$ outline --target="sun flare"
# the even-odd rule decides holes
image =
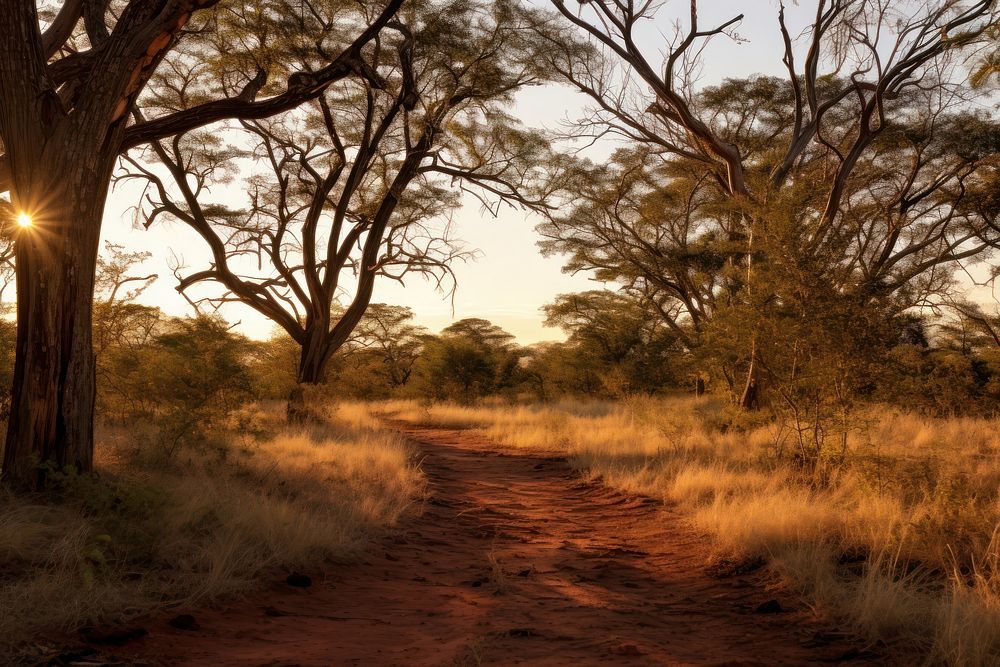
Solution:
[[[33,225],[33,221],[31,217],[28,213],[22,212],[17,216],[17,224],[22,228],[28,228]]]

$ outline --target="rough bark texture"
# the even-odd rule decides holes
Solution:
[[[314,328],[315,335],[308,334],[306,339],[301,348],[299,365],[297,370],[296,385],[290,393],[287,406],[286,415],[288,422],[292,424],[302,424],[308,421],[311,417],[306,401],[306,386],[319,384],[323,382],[326,362],[332,354],[326,335],[327,325],[322,328]]]
[[[35,224],[17,233],[16,252],[18,321],[12,402],[2,469],[4,481],[21,488],[36,488],[43,482],[46,467],[90,469],[92,462],[92,425],[95,387],[95,365],[92,347],[91,308],[101,220],[122,123],[88,114],[67,115],[47,73],[45,54],[33,3],[0,2],[0,97],[0,134],[4,141],[6,169],[14,212],[31,214]],[[110,97],[111,93],[95,81],[95,100]]]
[[[35,489],[43,484],[47,467],[90,470],[93,450],[92,424],[95,395],[95,360],[92,345],[92,316],[93,282],[98,250],[100,224],[114,155],[88,159],[68,155],[66,162],[50,171],[46,191],[53,194],[46,209],[49,214],[36,220],[34,227],[22,233],[17,245],[17,300],[18,322],[12,403],[2,470],[5,480],[18,487]]]

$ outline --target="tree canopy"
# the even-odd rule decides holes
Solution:
[[[491,210],[503,203],[543,209],[547,184],[554,176],[541,168],[550,154],[546,137],[521,125],[509,112],[516,91],[546,81],[547,73],[540,65],[536,29],[547,17],[513,2],[448,1],[408,3],[360,57],[369,76],[347,79],[328,88],[315,101],[272,119],[244,121],[229,130],[225,142],[214,128],[178,135],[169,142],[153,142],[145,157],[157,160],[167,174],[138,158],[129,158],[132,175],[149,182],[143,212],[146,226],[165,216],[193,227],[212,251],[211,267],[177,272],[179,290],[187,294],[203,283],[218,283],[224,291],[196,299],[200,303],[242,302],[271,319],[301,345],[300,382],[319,382],[331,355],[348,341],[369,305],[377,276],[401,282],[412,274],[423,274],[442,286],[452,277],[451,264],[470,255],[452,236],[449,218],[467,192],[477,197]],[[255,19],[253,36],[276,62],[323,58],[309,48],[325,51],[346,48],[343,44],[302,45],[299,40],[276,37]],[[166,107],[177,106],[205,81],[204,67],[165,72],[163,87],[178,99],[159,98]],[[246,190],[245,203],[235,208],[219,188],[236,180]],[[216,85],[225,87],[231,64],[225,59],[213,64]],[[334,305],[344,296],[347,308],[336,312]]]

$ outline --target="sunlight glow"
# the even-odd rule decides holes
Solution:
[[[17,224],[22,228],[27,228],[32,226],[33,222],[31,217],[28,213],[22,212],[17,216]]]

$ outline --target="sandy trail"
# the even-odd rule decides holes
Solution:
[[[154,664],[175,665],[606,665],[742,665],[865,664],[849,643],[824,630],[790,594],[767,589],[760,574],[714,578],[705,573],[705,544],[676,513],[649,499],[631,497],[583,480],[557,455],[501,448],[470,432],[398,425],[426,454],[423,465],[433,494],[421,516],[408,519],[396,537],[362,564],[333,570],[307,590],[281,586],[223,609],[197,611],[200,632],[177,631],[159,619],[149,624],[150,636],[124,650]],[[774,597],[793,611],[776,614],[753,613],[756,606]]]

